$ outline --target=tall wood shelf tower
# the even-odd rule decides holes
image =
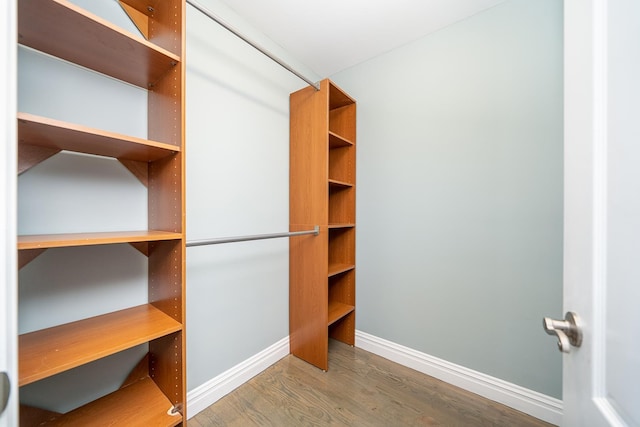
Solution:
[[[128,243],[148,257],[148,302],[142,305],[25,334],[19,335],[19,385],[24,386],[139,345],[148,344],[148,354],[132,372],[119,390],[64,414],[28,407],[21,408],[21,425],[114,425],[167,426],[186,425],[185,326],[185,223],[184,150],[185,0],[123,0],[119,3],[135,23],[144,37],[126,31],[65,0],[18,0],[18,21],[19,43],[45,53],[148,90],[148,140],[20,112],[17,117],[19,169],[21,173],[62,150],[116,158],[148,188],[148,229],[131,231],[18,236],[19,267],[23,267],[44,251],[57,248]]]
[[[320,82],[320,91],[310,86],[290,95],[290,231],[310,230],[316,225],[320,226],[320,236],[307,235],[290,238],[290,348],[292,354],[324,370],[328,370],[328,338],[333,338],[351,345],[355,344],[355,218],[356,102],[332,82],[326,79]]]

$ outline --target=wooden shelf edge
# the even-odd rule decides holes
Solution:
[[[145,242],[157,241],[178,240],[183,238],[182,234],[173,232],[153,230],[146,230],[144,231],[104,232],[86,233],[49,234],[37,235],[22,235],[18,236],[18,250],[69,247],[111,244]]]
[[[179,424],[184,420],[179,411],[172,415],[169,412],[173,406],[169,400],[160,390],[151,378],[147,377],[69,412],[64,414],[55,414],[47,421],[40,425],[48,426],[91,425],[161,426],[172,427]]]
[[[328,311],[328,326],[329,326],[336,322],[355,310],[354,306],[334,301],[330,301]]]
[[[181,324],[149,303],[138,306],[53,327],[19,335],[19,386],[23,386],[153,340],[182,330]]]
[[[356,225],[353,223],[332,223],[334,224],[329,224],[328,227],[330,229],[339,229],[354,228]]]
[[[329,146],[330,148],[334,148],[349,147],[355,145],[355,143],[344,137],[343,137],[332,131],[329,131]]]
[[[19,148],[24,145],[35,146],[53,149],[105,156],[114,158],[148,162],[169,156],[181,150],[179,146],[125,135],[84,126],[19,111],[17,115],[18,125],[18,136]]]
[[[353,264],[330,264],[328,270],[328,277],[330,277],[355,269],[355,265]]]
[[[343,181],[332,179],[330,178],[328,181],[330,186],[333,186],[343,188],[351,188],[355,185],[352,183],[350,183]]]
[[[161,78],[166,72],[181,61],[179,56],[115,25],[66,0],[43,0],[38,2],[18,1],[18,42],[24,45],[101,73],[146,89]],[[128,64],[123,68],[122,63]]]

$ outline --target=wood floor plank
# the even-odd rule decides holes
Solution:
[[[297,409],[315,413],[317,421],[330,425],[351,425],[366,418],[368,411],[364,410],[352,393],[343,394],[346,389],[344,385],[335,380],[336,375],[332,374],[332,370],[326,373],[319,370],[309,370],[305,362],[292,358],[287,366],[286,372],[279,372],[275,375],[271,376],[270,380],[266,385],[268,390],[278,389],[282,392],[278,402],[272,403],[288,405],[293,401]]]
[[[279,427],[320,426],[500,426],[544,427],[552,425],[529,416],[360,349],[332,340],[330,344],[329,370],[325,372],[291,355],[284,358],[189,420],[188,427],[241,426],[275,426]]]

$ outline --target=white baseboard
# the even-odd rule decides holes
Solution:
[[[212,404],[289,354],[290,350],[289,345],[289,337],[287,336],[266,349],[219,375],[192,390],[187,393],[187,413],[189,419]]]
[[[370,352],[385,358],[489,399],[553,424],[562,425],[563,404],[560,400],[490,376],[446,361],[360,331],[356,331],[356,346]]]

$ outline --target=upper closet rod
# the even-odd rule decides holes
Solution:
[[[186,247],[199,246],[246,241],[254,240],[258,240],[305,235],[310,234],[319,235],[319,226],[316,225],[313,230],[309,230],[293,232],[277,233],[270,234],[250,235],[237,237],[221,238],[198,240],[186,242]]]
[[[217,17],[200,5],[192,0],[186,0],[186,3],[189,4],[202,13],[241,39],[289,71],[312,86],[317,90],[320,90],[320,84],[317,82],[313,82],[274,55],[251,40],[243,35],[237,30],[225,23],[222,19]]]

